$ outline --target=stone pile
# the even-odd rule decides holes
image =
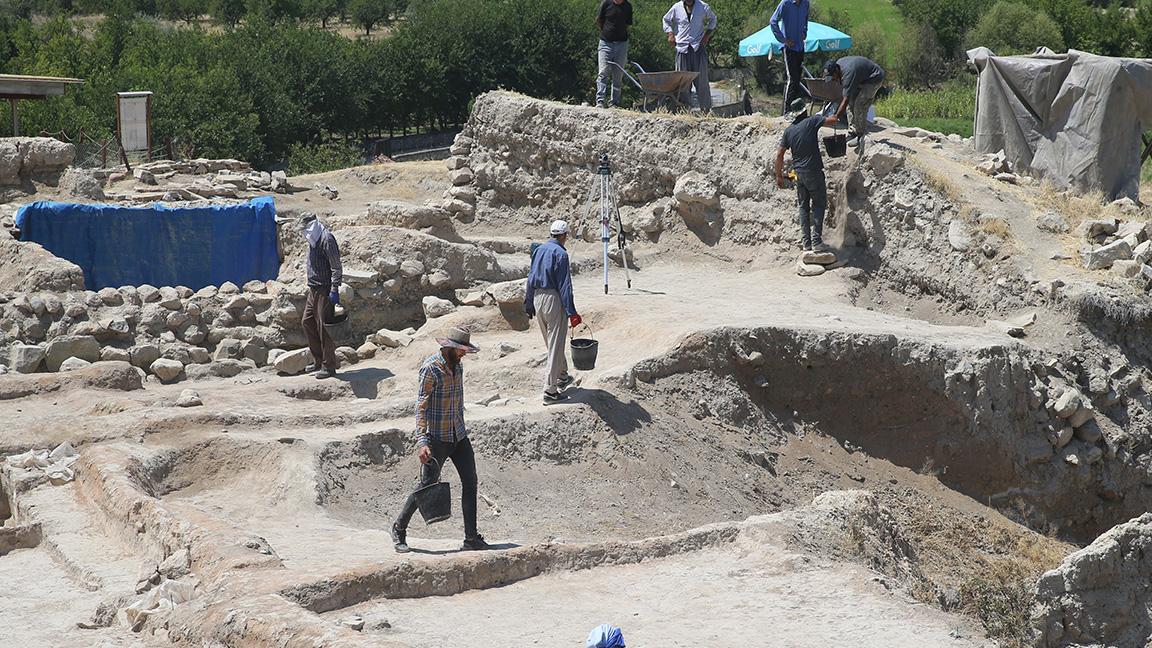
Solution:
[[[1140,277],[1145,281],[1152,280],[1152,240],[1149,240],[1152,233],[1152,222],[1122,221],[1118,219],[1096,219],[1083,221],[1077,229],[1077,234],[1083,242],[1080,249],[1080,256],[1086,269],[1097,270],[1110,269],[1115,274],[1124,278]]]
[[[209,376],[229,376],[267,364],[274,349],[303,344],[299,326],[306,294],[303,285],[253,281],[241,287],[228,283],[195,291],[185,287],[130,286],[61,293],[0,294],[0,346],[8,347],[2,358],[12,370],[20,373],[55,372],[101,361],[125,361],[164,382]]]
[[[443,208],[461,222],[470,222],[474,219],[476,211],[477,197],[475,189],[470,186],[474,176],[473,172],[469,165],[469,158],[475,140],[462,133],[457,135],[450,149],[451,156],[446,162],[452,187],[445,192]]]
[[[142,185],[129,192],[106,192],[107,199],[134,203],[198,201],[225,199],[244,199],[266,193],[287,193],[294,190],[284,171],[265,172],[252,170],[248,163],[230,159],[220,160],[195,159],[184,161],[162,160],[147,162],[133,168],[131,175],[125,168],[97,170],[93,175],[112,184],[132,177]],[[180,182],[178,176],[193,176],[189,181]]]

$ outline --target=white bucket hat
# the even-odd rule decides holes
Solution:
[[[556,220],[551,224],[550,231],[551,235],[561,235],[569,233],[569,227],[567,222],[563,220]]]

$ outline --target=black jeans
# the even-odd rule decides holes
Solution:
[[[433,440],[428,441],[435,461],[422,465],[420,480],[415,490],[437,482],[445,461],[450,458],[461,480],[461,506],[466,540],[478,537],[477,524],[477,493],[478,481],[474,453],[469,439],[465,438],[455,443],[450,443]],[[418,508],[414,491],[406,500],[400,513],[395,522],[396,527],[403,530],[407,528],[412,517]]]
[[[809,98],[808,94],[800,84],[803,74],[804,52],[796,52],[785,48],[783,52],[786,65],[787,77],[782,114],[786,114],[792,101],[797,98]]]
[[[799,222],[802,234],[802,245],[806,248],[812,245],[820,245],[822,241],[822,231],[827,202],[826,178],[823,171],[808,171],[796,170],[797,180],[796,185],[799,214]]]

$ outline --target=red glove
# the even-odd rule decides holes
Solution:
[[[569,320],[571,329],[579,326],[582,322],[582,317],[578,314],[570,316]]]

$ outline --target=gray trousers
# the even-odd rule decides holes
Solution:
[[[796,170],[797,180],[796,184],[799,219],[802,236],[802,246],[806,249],[813,245],[822,245],[822,229],[827,203],[827,192],[825,176],[823,170],[813,171]]]
[[[628,41],[608,42],[600,39],[598,50],[598,69],[596,103],[599,107],[605,105],[608,101],[609,86],[611,90],[611,104],[618,106],[621,102],[623,69],[628,63]],[[609,61],[617,64],[610,66]]]
[[[684,52],[677,52],[675,60],[675,71],[694,71],[699,73],[694,84],[698,100],[699,109],[704,112],[710,111],[712,104],[709,81],[709,70],[706,47],[701,46],[697,49]],[[687,89],[680,95],[680,100],[685,106],[690,105],[690,94]]]
[[[565,345],[567,338],[567,329],[566,314],[559,293],[555,290],[536,290],[533,300],[540,329],[548,349],[544,390],[553,393],[558,391],[557,382],[569,373],[565,352]]]
[[[851,130],[858,134],[865,134],[867,127],[867,114],[869,109],[875,101],[875,96],[882,84],[882,80],[879,82],[860,84],[859,93],[854,99],[850,100],[848,108],[849,123]]]

